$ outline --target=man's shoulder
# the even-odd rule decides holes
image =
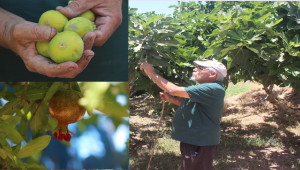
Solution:
[[[184,88],[190,88],[188,89],[193,88],[211,88],[209,89],[214,88],[222,88],[224,89],[223,85],[221,81],[214,81],[216,82],[211,82],[198,84],[194,85],[187,86]]]

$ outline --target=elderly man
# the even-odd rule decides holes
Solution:
[[[193,61],[196,66],[193,70],[193,73],[191,79],[199,83],[194,86],[180,87],[168,81],[156,73],[151,64],[145,63],[140,63],[140,69],[144,71],[165,93],[160,93],[161,100],[173,103],[179,107],[173,117],[172,134],[173,139],[180,141],[180,147],[182,158],[182,169],[187,170],[212,170],[214,153],[216,153],[217,147],[220,142],[220,123],[224,102],[225,91],[222,85],[222,82],[227,73],[226,67],[222,63],[212,60],[208,60],[206,61]]]

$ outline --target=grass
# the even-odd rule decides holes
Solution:
[[[226,88],[226,93],[225,97],[229,97],[234,96],[247,92],[251,90],[255,87],[257,87],[257,84],[252,82],[246,81],[248,82],[242,83],[238,83],[234,85],[233,83],[229,83],[227,90]]]

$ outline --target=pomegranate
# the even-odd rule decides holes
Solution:
[[[85,112],[85,108],[79,105],[78,101],[81,97],[81,95],[79,92],[72,90],[62,89],[64,90],[58,90],[49,101],[49,106],[48,104],[50,114],[53,118],[57,120],[58,124],[56,129],[52,132],[54,136],[54,140],[58,139],[60,141],[64,140],[68,142],[69,142],[71,138],[71,134],[74,135],[74,133],[68,130],[68,124],[77,122],[78,121],[84,116]]]

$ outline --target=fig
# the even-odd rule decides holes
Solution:
[[[38,24],[52,27],[56,28],[57,32],[59,32],[63,31],[65,25],[68,21],[67,17],[66,17],[61,13],[59,11],[53,10],[49,10],[45,12],[40,16]]]
[[[49,53],[50,57],[54,62],[59,63],[70,61],[76,62],[80,59],[83,53],[84,45],[83,41],[79,35],[74,32],[70,31],[65,31],[55,35],[51,40],[49,44]]]
[[[39,54],[45,57],[49,57],[48,58],[50,57],[49,53],[48,49],[49,51],[49,41],[38,41],[36,44],[36,48]]]
[[[95,14],[90,10],[88,10],[84,12],[77,17],[83,17],[88,19],[92,22],[96,21],[95,20]],[[74,0],[71,0],[67,3],[69,4]]]
[[[96,21],[95,20],[95,14],[90,10],[88,10],[84,12],[77,17],[83,17],[91,21],[92,22]]]
[[[76,17],[70,20],[65,24],[64,31],[72,31],[76,32],[82,39],[86,33],[94,31],[96,28],[95,24],[89,20],[83,17]]]
[[[85,113],[85,108],[80,105],[79,104],[79,100],[81,97],[81,93],[77,91],[65,89],[62,89],[57,91],[49,101],[48,107],[49,109],[50,116],[57,120],[58,124],[56,129],[52,132],[55,138],[53,139],[57,139],[60,141],[64,140],[68,142],[69,142],[71,138],[71,134],[75,135],[74,134],[74,133],[68,130],[68,124],[77,122],[77,121],[81,120]]]

